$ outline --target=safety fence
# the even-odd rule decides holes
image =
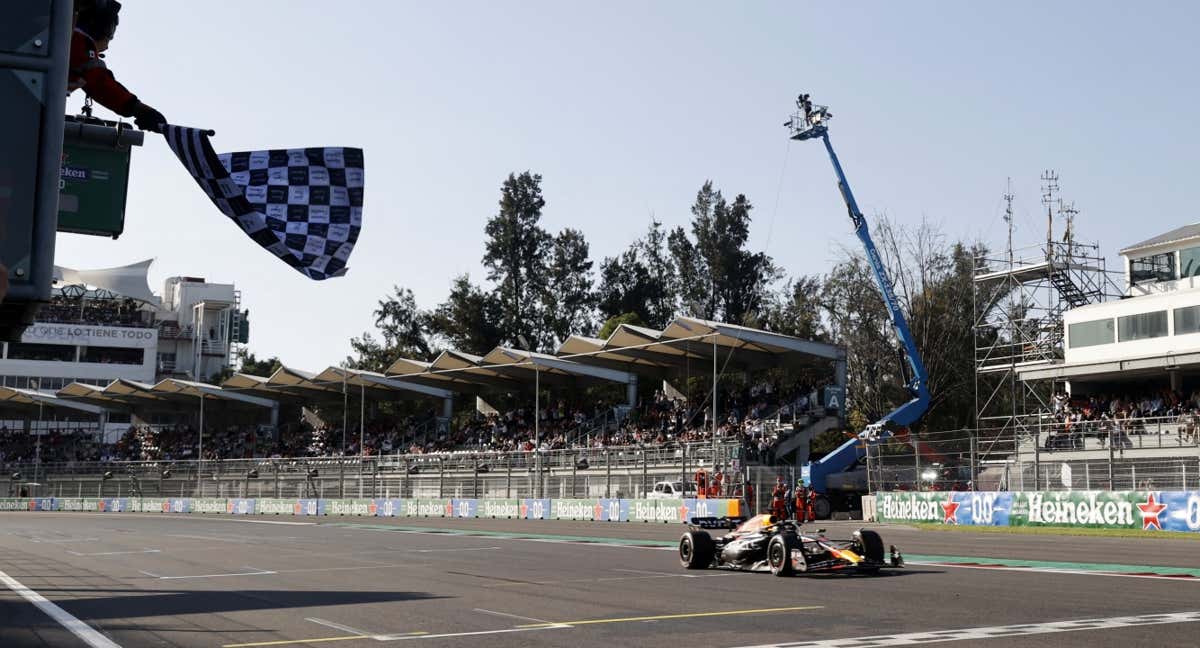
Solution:
[[[742,515],[743,504],[737,499],[582,499],[516,498],[494,499],[457,498],[371,498],[337,499],[304,498],[298,499],[264,498],[45,498],[0,498],[0,511],[80,511],[104,513],[130,512],[246,515],[351,516],[412,518],[471,518],[681,523],[693,518],[735,516]]]
[[[1088,491],[972,492],[882,492],[864,499],[864,518],[881,522],[926,523],[949,525],[1036,527],[1075,527],[1140,530],[1149,533],[1164,531],[1200,532],[1200,491],[1153,491],[1141,490],[1107,491]]]
[[[863,491],[930,490],[1135,490],[1186,490],[1200,487],[1200,435],[1191,417],[1161,417],[1153,418],[1077,422],[1072,424],[1050,422],[1034,427],[999,430],[980,429],[889,438],[877,444],[867,444],[867,460],[856,485]]]
[[[8,465],[10,497],[55,497],[296,498],[301,499],[354,498],[434,498],[506,499],[511,498],[559,499],[586,498],[643,499],[655,491],[656,484],[666,481],[683,485],[693,481],[696,470],[722,468],[730,476],[722,485],[723,494],[731,494],[744,477],[736,443],[708,443],[632,446],[534,452],[464,452],[437,454],[191,461],[90,462]]]

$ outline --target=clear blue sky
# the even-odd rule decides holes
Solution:
[[[1034,241],[1043,231],[1037,178],[1045,167],[1059,170],[1064,198],[1077,202],[1079,237],[1100,242],[1111,258],[1124,245],[1195,220],[1200,94],[1197,73],[1200,4],[1181,2],[855,2],[387,2],[228,1],[197,3],[126,0],[108,62],[118,78],[175,123],[214,128],[217,151],[332,145],[361,146],[366,151],[365,225],[345,278],[313,283],[256,246],[212,207],[157,135],[135,152],[125,234],[118,241],[61,234],[57,263],[82,268],[123,264],[155,256],[151,287],[160,291],[162,277],[184,274],[237,284],[252,315],[251,351],[317,370],[346,356],[348,338],[372,327],[370,311],[394,283],[412,288],[423,307],[443,300],[452,277],[467,271],[480,282],[484,221],[495,212],[500,183],[509,172],[529,169],[544,175],[546,228],[578,227],[586,234],[595,260],[620,252],[655,217],[670,226],[687,223],[694,192],[709,178],[728,195],[745,192],[756,206],[751,246],[769,251],[790,275],[821,273],[853,237],[823,152],[815,142],[790,144],[781,125],[801,89],[833,107],[833,138],[863,209],[910,223],[927,217],[953,236],[1002,243],[1001,196],[1010,175],[1017,198],[1018,241]]]

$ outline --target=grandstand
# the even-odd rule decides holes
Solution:
[[[238,459],[265,461],[271,466],[329,461],[339,467],[339,489],[345,488],[344,473],[358,474],[357,489],[366,488],[362,470],[372,474],[411,462],[415,466],[436,465],[443,476],[450,461],[526,467],[559,457],[535,492],[553,488],[563,469],[604,465],[609,489],[614,465],[627,481],[621,492],[644,494],[654,477],[682,475],[689,464],[738,470],[750,463],[772,464],[807,451],[807,437],[842,421],[846,352],[840,347],[723,323],[680,317],[662,331],[624,325],[606,339],[570,337],[552,355],[502,347],[480,356],[448,349],[429,362],[399,358],[383,374],[331,366],[316,373],[285,366],[266,377],[235,372],[219,386],[165,376],[153,383],[121,378],[102,386],[76,380],[52,393],[38,393],[43,405],[83,406],[125,417],[129,422],[118,437],[83,452],[63,452],[64,443],[48,441],[41,468],[47,478],[29,492],[104,490],[103,473],[135,471],[151,474],[170,468],[162,491],[178,494],[181,484],[204,493]],[[7,471],[30,472],[28,444],[6,447],[3,459]],[[600,487],[594,479],[591,486],[578,486],[595,495]],[[454,407],[468,398],[475,408]],[[642,476],[633,476],[640,460]]]

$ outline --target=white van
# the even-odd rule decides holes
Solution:
[[[675,499],[696,498],[696,486],[694,482],[687,482],[686,484],[680,481],[660,481],[655,484],[653,489],[647,496],[648,499]]]

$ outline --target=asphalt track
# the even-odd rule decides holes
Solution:
[[[890,576],[777,578],[762,574],[682,571],[669,545],[677,539],[681,526],[573,522],[360,518],[247,518],[137,514],[3,513],[0,526],[0,647],[153,646],[333,646],[349,648],[409,643],[419,646],[572,646],[815,646],[836,647],[928,644],[950,646],[1195,646],[1200,644],[1200,541],[949,533],[879,525],[885,541],[899,545],[914,563]],[[849,532],[850,525],[830,523],[830,536]]]

